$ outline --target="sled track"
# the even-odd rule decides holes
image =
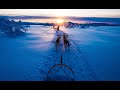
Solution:
[[[86,55],[85,57],[85,53],[83,53],[81,49],[77,48],[78,47],[77,44],[70,39],[70,46],[69,50],[64,52],[63,58],[63,62],[70,67],[75,71],[76,79],[77,80],[98,80],[95,73],[92,69],[93,68],[89,65]],[[48,59],[46,63],[45,61],[45,67],[48,68],[47,70],[52,66],[59,63],[60,55],[59,50],[57,53],[55,49],[54,43],[51,42],[51,44],[52,48],[51,48],[50,52],[47,57]]]
[[[75,58],[72,58],[74,59],[69,62],[72,63],[79,64],[77,63],[81,64],[77,67],[76,67],[75,71],[76,69],[79,71],[76,71],[76,75],[77,74],[81,75],[83,71],[84,73],[84,75],[82,75],[85,79],[92,80],[98,80],[97,76],[96,78],[96,73],[94,72],[87,59],[87,57],[86,53],[85,53],[80,49],[82,48],[78,49],[80,48],[76,48],[78,47],[76,43],[71,39],[69,38],[70,43],[70,47],[71,51],[73,54],[74,56],[75,54]],[[71,67],[74,68],[74,66]],[[66,57],[69,58],[67,60],[70,58]],[[80,69],[77,69],[78,68]]]
[[[76,81],[83,80],[83,81],[86,80],[93,80],[95,81],[99,79],[96,77],[96,73],[94,72],[87,59],[86,54],[86,53],[81,50],[81,48],[79,49],[76,43],[77,42],[74,42],[69,36],[70,46],[69,50],[62,52],[64,53],[63,58],[63,63],[67,65],[71,68],[72,68],[75,73],[76,78],[75,79]],[[47,72],[50,68],[56,64],[60,63],[59,62],[61,53],[59,52],[60,51],[56,52],[56,48],[54,42],[53,44],[53,40],[52,42],[51,40],[50,49],[47,56],[46,57],[47,60],[45,61],[43,67],[41,69],[45,71],[47,75]]]

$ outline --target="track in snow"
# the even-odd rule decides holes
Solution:
[[[83,80],[98,80],[98,78],[96,76],[95,72],[94,72],[89,64],[86,56],[84,52],[83,54],[83,51],[77,47],[77,44],[69,37],[70,44],[70,48],[67,50],[62,50],[63,59],[63,63],[67,65],[71,68],[72,68],[72,69],[75,73],[75,79],[76,81]],[[56,53],[56,49],[54,44],[52,40],[51,46],[50,44],[51,48],[50,49],[50,53],[48,53],[47,58],[48,58],[47,62],[45,62],[44,66],[45,64],[44,68],[46,72],[47,74],[47,72],[50,68],[56,64],[59,64],[60,62],[61,51],[57,51]],[[70,74],[69,72],[68,74]]]

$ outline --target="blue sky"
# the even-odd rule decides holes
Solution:
[[[0,9],[0,15],[35,15],[39,16],[39,15],[54,16],[74,16],[78,17],[76,16],[83,17],[120,17],[120,9]]]

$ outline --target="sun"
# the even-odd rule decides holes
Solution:
[[[61,24],[65,21],[62,19],[58,19],[55,21],[59,24]]]
[[[65,21],[63,20],[65,19],[55,19],[55,24],[58,25],[63,25]]]

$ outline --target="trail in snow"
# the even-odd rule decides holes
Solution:
[[[76,78],[74,79],[77,80],[98,80],[95,74],[95,72],[94,72],[89,64],[85,55],[83,52],[84,51],[79,50],[76,44],[73,40],[70,39],[70,38],[69,36],[70,47],[68,50],[65,50],[62,39],[60,43],[60,47],[59,51],[56,52],[54,43],[51,43],[52,48],[51,48],[50,52],[47,56],[49,57],[47,62],[45,62],[45,65],[47,69],[48,67],[47,71],[48,70],[53,66],[56,64],[59,64],[60,62],[61,53],[62,53],[63,59],[63,63],[67,65],[71,68],[72,68],[75,73]],[[62,31],[56,31],[55,35],[56,37],[58,33],[61,36],[63,36],[64,32]],[[55,40],[55,39],[56,38],[52,39]],[[70,73],[71,72],[67,73],[70,74]]]
[[[11,58],[10,60],[2,55],[3,61],[3,62],[6,61],[5,64],[4,65],[5,75],[4,74],[3,70],[2,71],[3,66],[1,66],[1,72],[4,77],[3,78],[4,80],[7,79],[5,76],[6,74],[7,75],[11,73],[7,72],[11,70],[8,67],[7,69],[5,68],[9,66],[11,67],[12,75],[8,77],[8,79],[12,80],[35,80],[40,81],[38,80],[45,81],[46,79],[47,73],[51,67],[55,65],[60,63],[60,59],[61,53],[62,51],[63,59],[63,64],[65,64],[70,67],[74,71],[75,75],[75,80],[96,80],[96,77],[91,69],[92,69],[87,60],[86,56],[87,55],[82,52],[84,51],[79,50],[76,42],[71,39],[73,38],[69,36],[70,44],[70,48],[66,49],[64,48],[62,40],[60,46],[61,46],[57,52],[56,50],[55,43],[56,37],[58,33],[49,27],[45,28],[40,26],[33,26],[31,27],[30,27],[28,32],[26,36],[24,37],[19,38],[15,39],[11,39],[9,40],[5,38],[3,40],[1,37],[1,41],[3,45],[1,49],[3,49],[4,52],[1,53],[4,54]],[[57,75],[59,79],[62,79],[61,74],[64,76],[64,79],[68,77],[64,72],[60,71],[56,72],[58,73],[53,74],[53,78],[55,74],[56,75]],[[72,77],[73,77],[72,73],[68,70],[66,68],[62,68]],[[65,33],[66,33],[63,29],[62,31],[58,32],[62,34]],[[57,70],[59,68],[55,68],[53,71],[53,72]],[[7,66],[6,62],[10,62]],[[11,52],[16,54],[9,55],[11,54]],[[16,71],[16,75],[14,74]],[[12,69],[15,68],[16,70]],[[8,45],[9,43],[9,47]],[[7,47],[7,51],[6,49]],[[12,58],[12,62],[11,60]]]
[[[76,28],[67,28],[61,29],[61,30],[69,35],[70,44],[70,48],[65,50],[63,53],[63,63],[70,67],[74,71],[75,75],[75,79],[76,81],[95,80],[120,80],[120,72],[119,68],[120,64],[120,27],[117,27],[103,26],[101,27],[90,27],[86,29]],[[4,81],[5,80],[10,81],[8,80],[15,81],[19,80],[36,81],[45,81],[46,79],[47,73],[51,67],[55,65],[60,63],[60,51],[56,52],[55,41],[54,41],[56,37],[56,31],[51,29],[53,27],[42,27],[38,25],[32,25],[28,30],[28,31],[25,36],[16,38],[15,39],[6,37],[6,36],[1,33],[0,38],[1,45],[0,48],[0,80]],[[51,75],[54,78],[56,74],[60,79],[65,81],[68,76],[61,70]],[[72,75],[70,71],[65,68],[64,68],[67,73],[72,77]],[[56,71],[59,68],[55,68],[52,72]]]
[[[76,80],[98,80],[98,78],[97,78],[95,73],[92,69],[92,68],[88,62],[87,58],[86,53],[83,53],[85,52],[78,48],[78,47],[75,43],[75,42],[70,39],[70,41],[71,47],[70,45],[71,52],[68,52],[68,54],[65,58],[67,59],[65,60],[70,60],[69,64],[70,64],[72,68],[74,68],[75,71],[76,69],[76,77],[77,75]],[[67,57],[71,55],[72,57],[70,58],[71,57]],[[74,65],[77,64],[79,65]],[[74,56],[72,56],[73,54]]]

